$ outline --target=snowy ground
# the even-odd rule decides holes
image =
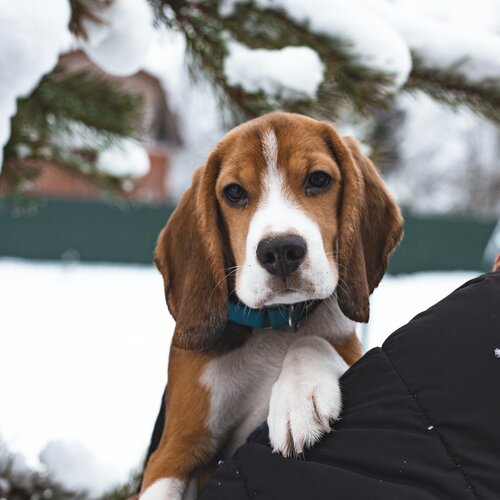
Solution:
[[[164,303],[161,278],[153,268],[142,266],[88,265],[35,263],[0,258],[0,436],[13,451],[22,453],[30,465],[40,466],[40,454],[46,467],[70,487],[91,487],[94,495],[117,482],[125,480],[130,470],[138,465],[147,445],[166,377],[167,353],[173,325]],[[424,273],[416,275],[386,278],[373,296],[371,325],[364,333],[368,334],[367,348],[378,345],[395,329],[475,275],[471,273]]]

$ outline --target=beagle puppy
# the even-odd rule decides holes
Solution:
[[[340,376],[363,353],[355,331],[355,322],[369,321],[369,297],[386,270],[388,257],[402,236],[402,214],[372,164],[352,138],[340,136],[332,125],[296,114],[273,113],[242,124],[224,136],[204,165],[195,171],[191,185],[158,238],[154,260],[164,279],[166,300],[176,325],[170,352],[164,416],[157,446],[146,462],[140,500],[176,500],[197,498],[197,480],[215,460],[231,455],[266,418],[273,450],[287,457],[296,456],[319,440],[341,412]]]

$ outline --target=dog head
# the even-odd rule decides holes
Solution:
[[[402,220],[399,209],[385,187],[375,168],[353,139],[339,136],[332,125],[294,114],[274,113],[245,123],[234,129],[222,139],[205,164],[194,172],[192,185],[184,195],[158,240],[155,261],[164,278],[167,303],[176,321],[174,344],[184,348],[205,348],[213,344],[227,324],[229,295],[233,294],[250,308],[261,308],[277,304],[290,304],[308,300],[325,299],[335,294],[342,312],[351,320],[365,322],[369,319],[369,296],[380,281],[386,269],[388,257],[402,235]]]

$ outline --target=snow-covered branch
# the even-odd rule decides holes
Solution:
[[[471,23],[466,24],[454,22],[450,19],[441,20],[443,16],[436,18],[432,17],[432,12],[425,15],[419,8],[418,2],[377,0],[361,0],[367,9],[373,10],[396,29],[404,39],[408,47],[419,60],[422,66],[464,76],[470,83],[478,83],[485,80],[500,79],[500,34],[493,31],[486,31],[483,26],[479,27]],[[459,10],[464,8],[463,2],[455,2],[449,5],[450,9]],[[466,5],[467,12],[471,10],[470,5]],[[492,10],[491,14],[495,15],[498,11]],[[493,2],[489,3],[494,6]]]
[[[68,0],[47,0],[42,3],[36,0],[17,0],[13,2],[2,2],[0,17],[0,66],[2,70],[0,74],[0,173],[3,165],[3,148],[10,136],[11,130],[10,121],[17,108],[17,98],[26,96],[35,88],[43,75],[53,69],[57,62],[59,54],[69,38],[68,24],[70,19],[70,8]]]
[[[315,98],[319,86],[323,79],[324,67],[317,53],[309,47],[288,47],[278,50],[256,49],[250,49],[243,45],[236,42],[231,42],[228,47],[230,53],[224,62],[224,69],[225,75],[230,85],[240,85],[246,92],[256,92],[261,91],[270,96],[282,96],[289,99]]]

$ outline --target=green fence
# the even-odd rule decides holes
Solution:
[[[37,200],[28,207],[22,208],[18,201],[3,199],[0,203],[0,255],[45,260],[74,259],[97,262],[150,263],[157,235],[172,211],[172,206],[131,205],[121,206],[103,201],[49,199]],[[482,268],[482,254],[495,225],[495,221],[481,221],[442,217],[438,218],[418,217],[406,213],[405,220],[405,237],[391,259],[390,270],[393,274],[432,270],[477,270]]]
[[[391,258],[389,271],[393,274],[422,271],[449,270],[477,270],[484,269],[483,255],[486,246],[492,234],[496,224],[496,220],[476,220],[451,217],[422,217],[409,214],[405,214],[405,233],[401,244]]]
[[[154,245],[158,234],[174,208],[167,206],[135,205],[119,205],[102,201],[45,199],[30,203],[29,208],[21,207],[19,203],[5,200],[0,205],[0,255],[45,260],[74,259],[93,262],[151,263]]]

